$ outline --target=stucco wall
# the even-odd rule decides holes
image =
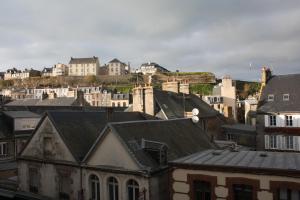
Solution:
[[[172,189],[173,192],[172,197],[173,200],[182,200],[187,199],[185,200],[191,199],[189,195],[190,187],[188,180],[188,174],[195,175],[207,175],[217,177],[217,186],[214,191],[217,198],[222,199],[226,199],[228,195],[229,189],[226,185],[226,178],[240,177],[245,178],[257,180],[259,181],[259,188],[257,194],[257,200],[273,200],[273,195],[270,190],[270,181],[284,181],[291,182],[300,183],[300,178],[294,178],[279,176],[260,175],[240,173],[218,172],[213,171],[195,170],[179,169],[175,169],[171,175],[172,180],[173,178]]]
[[[99,143],[89,159],[88,160],[88,165],[95,166],[99,165],[110,166],[118,167],[126,169],[135,170],[139,170],[140,168],[129,154],[122,143],[119,140],[116,136],[116,135],[111,132],[109,132],[105,137],[102,142]]]
[[[19,190],[29,192],[29,168],[35,167],[34,168],[38,169],[38,173],[40,177],[39,184],[39,189],[38,194],[39,194],[57,199],[59,198],[59,171],[63,170],[68,173],[71,180],[70,186],[71,190],[70,199],[78,199],[78,193],[80,190],[80,170],[73,167],[66,166],[62,166],[50,164],[41,163],[24,161],[18,161],[18,176]]]
[[[45,136],[51,138],[51,143],[53,151],[51,151],[51,155],[48,155],[46,159],[59,160],[61,160],[75,162],[75,160],[73,156],[62,140],[57,131],[52,124],[48,118],[45,118],[44,120],[38,129],[35,133],[27,146],[22,153],[22,156],[27,156],[42,159],[44,159],[44,141],[43,141]]]
[[[89,178],[91,175],[95,175],[98,177],[100,184],[100,199],[108,199],[108,179],[109,177],[113,177],[117,179],[119,187],[119,199],[123,199],[126,200],[127,198],[127,182],[131,179],[135,180],[139,185],[139,189],[141,193],[145,188],[146,199],[149,199],[149,179],[141,176],[126,174],[107,172],[99,170],[84,169],[83,172],[83,177],[84,199],[89,199],[91,195],[90,183]]]

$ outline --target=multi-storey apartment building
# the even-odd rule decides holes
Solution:
[[[124,63],[115,58],[116,59],[111,60],[108,64],[108,74],[111,75],[115,76],[116,75],[124,75],[128,73],[128,65],[127,65]]]
[[[68,66],[64,64],[60,63],[56,64],[53,66],[52,76],[64,76],[68,75]]]
[[[258,149],[287,151],[300,151],[300,93],[298,87],[300,83],[300,74],[280,75],[272,76],[271,72],[268,68],[263,68],[262,79],[262,93],[258,104],[257,115],[257,119]]]
[[[94,57],[96,56],[89,58],[75,58],[71,57],[71,59],[69,63],[69,76],[81,76],[98,75],[100,65],[98,57]]]
[[[207,103],[213,107],[215,109],[221,113],[226,117],[234,119],[237,119],[237,107],[236,92],[236,88],[235,84],[229,76],[225,76],[222,80],[222,83],[221,83],[213,88],[213,94],[208,96],[204,96],[202,99]]]

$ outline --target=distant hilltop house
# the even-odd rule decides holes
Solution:
[[[136,70],[136,73],[141,73],[145,75],[146,74],[150,74],[152,75],[156,73],[157,72],[170,72],[170,71],[156,63],[152,62],[147,62],[149,63],[143,63],[140,67],[140,68]]]
[[[120,61],[116,58],[112,60],[108,63],[108,75],[113,76],[120,75],[124,75],[129,73],[130,71],[130,67],[129,63],[128,65]]]
[[[56,64],[53,66],[52,75],[55,76],[64,76],[68,75],[68,66],[64,64],[60,63]]]
[[[53,67],[49,68],[44,68],[41,73],[42,75],[42,77],[49,77],[64,76],[68,75],[68,66],[64,64],[60,63],[56,64]]]
[[[36,77],[41,75],[41,72],[37,70],[31,69],[33,68],[29,69],[26,69],[22,71],[20,70],[15,69],[17,68],[11,68],[13,69],[8,69],[6,73],[4,75],[4,79],[7,80],[20,79],[24,79],[32,77]]]
[[[94,57],[86,58],[75,58],[71,57],[71,59],[69,62],[69,76],[85,76],[94,75],[98,75],[99,71],[100,65],[98,57],[92,56]]]
[[[262,73],[262,84],[261,95],[258,103],[257,114],[257,119],[256,117],[257,124],[256,128],[258,136],[257,141],[258,141],[257,148],[261,150],[280,151],[300,151],[300,93],[299,89],[300,81],[300,74],[280,75],[272,75],[271,70],[267,68],[263,68]]]
[[[48,77],[53,76],[52,73],[53,69],[51,68],[47,68],[45,67],[41,72],[41,76],[44,77]]]
[[[5,72],[0,72],[0,80],[4,80],[4,76]]]

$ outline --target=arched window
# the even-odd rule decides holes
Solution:
[[[90,196],[91,198],[89,199],[94,200],[100,200],[100,187],[99,178],[95,175],[90,175],[89,182],[90,180]]]
[[[113,101],[112,106],[113,107],[115,107],[115,103]]]
[[[127,184],[127,188],[128,200],[138,200],[139,198],[139,187],[138,183],[134,180],[132,180],[132,179],[128,181]]]
[[[108,190],[109,200],[116,200],[120,199],[118,197],[118,182],[116,178],[112,177],[111,176],[108,180]]]

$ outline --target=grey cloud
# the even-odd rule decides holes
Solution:
[[[44,66],[50,66],[58,62],[68,62],[70,56],[99,56],[102,64],[117,56],[125,62],[130,61],[134,67],[138,67],[142,62],[155,61],[172,70],[191,71],[211,71],[220,76],[227,74],[240,79],[259,80],[259,66],[268,64],[273,66],[275,73],[300,73],[299,59],[300,47],[300,1],[262,0],[243,1],[237,0],[220,1],[214,0],[191,0],[187,1],[177,0],[152,1],[140,0],[114,0],[110,1],[98,0],[81,1],[77,0],[29,0],[23,1],[12,0],[2,2],[0,9],[0,71],[12,66],[26,66],[31,65],[40,68]],[[249,62],[253,63],[253,69],[249,69]]]

